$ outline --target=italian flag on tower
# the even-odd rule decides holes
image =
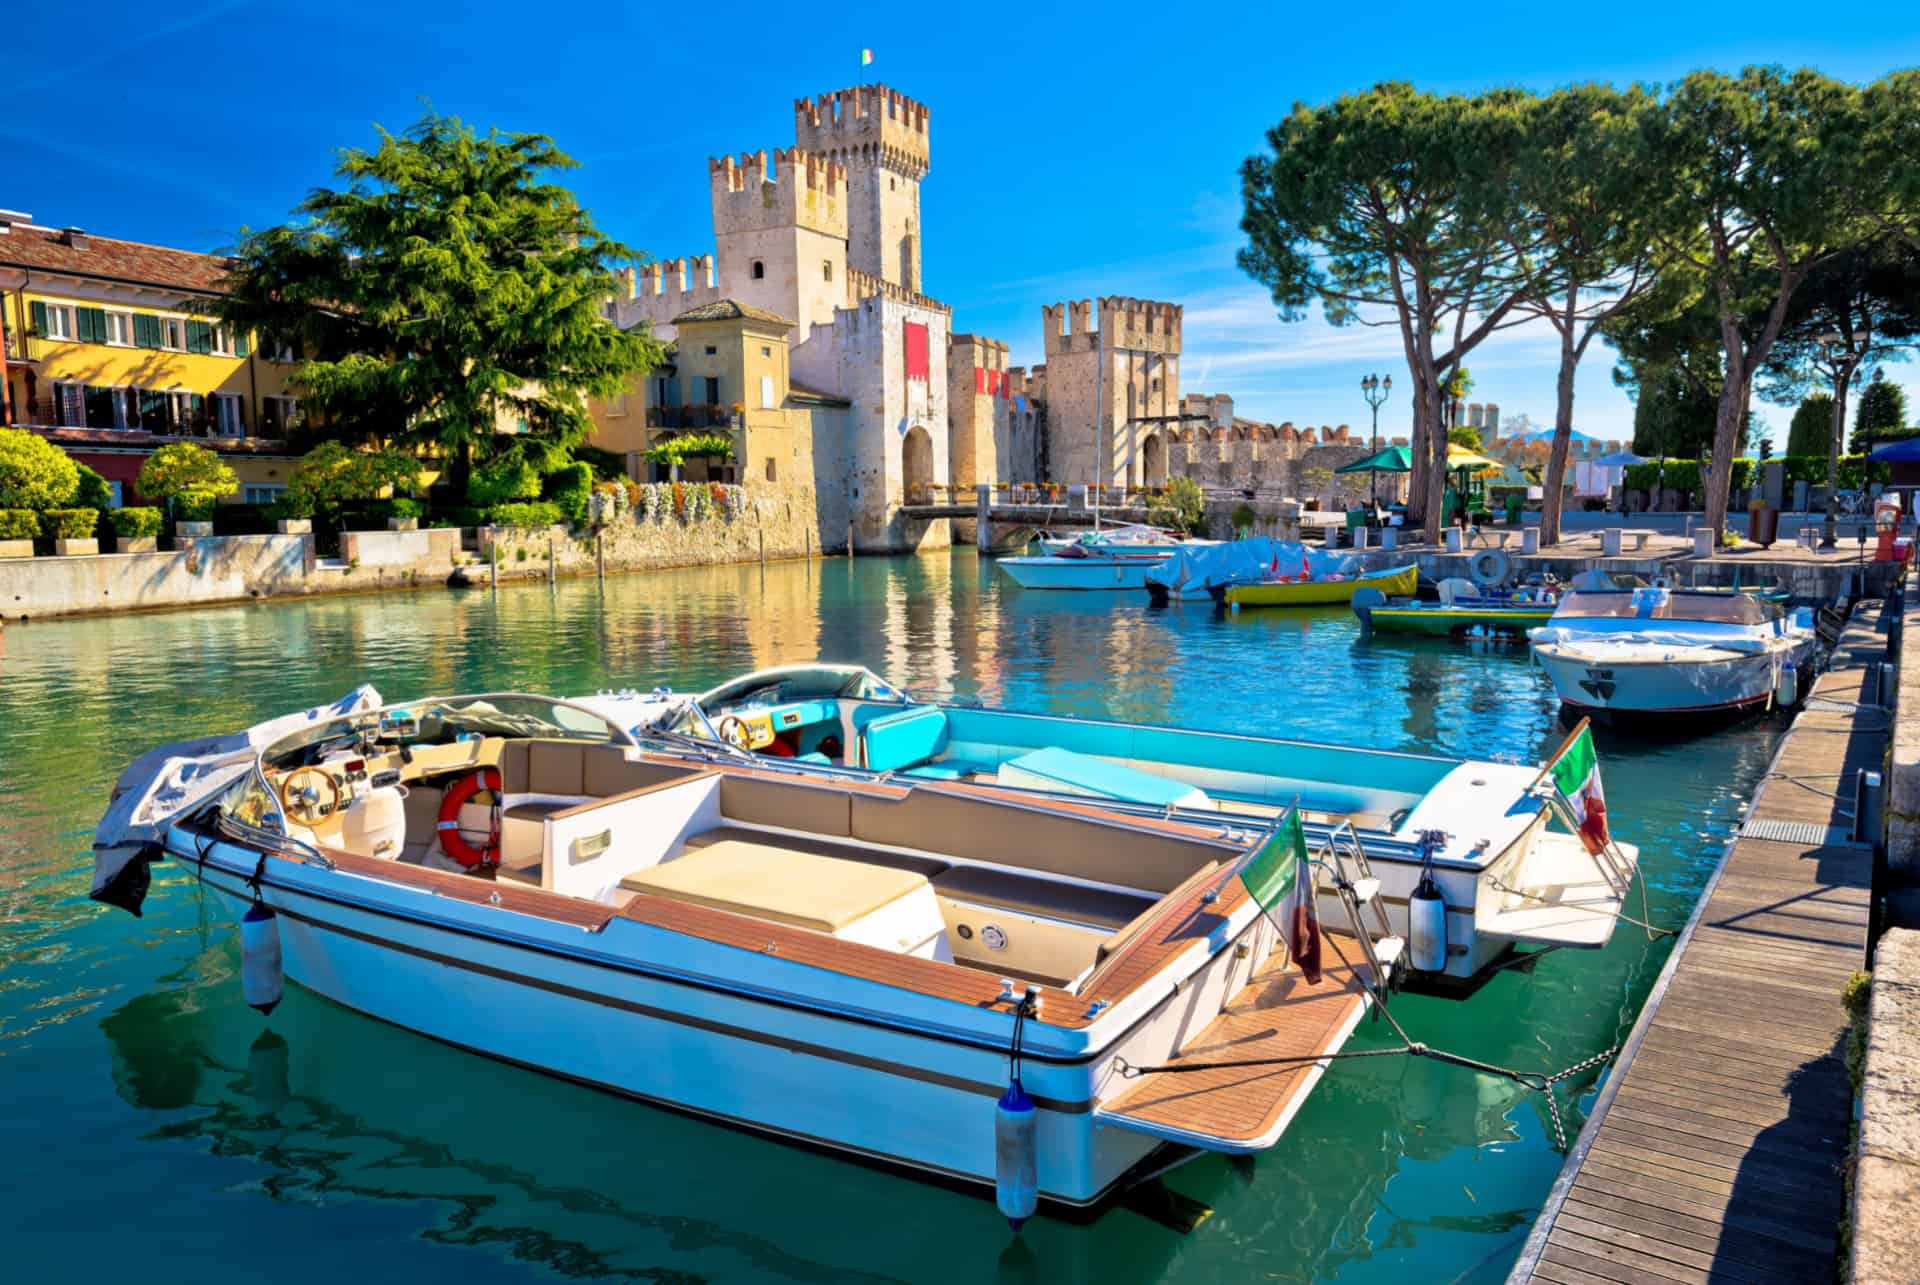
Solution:
[[[1610,840],[1599,767],[1589,721],[1583,719],[1548,768],[1557,790],[1569,803],[1578,822],[1578,832],[1588,851],[1597,854],[1607,846]]]

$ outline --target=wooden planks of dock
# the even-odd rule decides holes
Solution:
[[[1865,961],[1872,877],[1872,850],[1849,839],[1854,772],[1881,767],[1889,716],[1873,700],[1885,647],[1875,602],[1857,609],[1812,695],[1790,729],[1690,923],[1664,969],[1509,1278],[1572,1285],[1671,1285],[1675,1282],[1826,1282],[1835,1278],[1852,1098],[1842,1052],[1846,1021],[1840,1002],[1845,982]]]

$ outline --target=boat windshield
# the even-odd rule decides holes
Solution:
[[[263,765],[273,770],[320,762],[341,750],[377,753],[491,737],[563,739],[600,743],[630,741],[625,733],[594,711],[547,697],[513,694],[486,694],[421,700],[338,718],[302,730],[271,745],[262,755]]]
[[[1685,621],[1747,625],[1761,625],[1782,614],[1778,606],[1745,593],[1642,588],[1617,591],[1577,591],[1564,597],[1553,618],[1556,622],[1572,619],[1603,619]]]
[[[732,710],[822,699],[897,700],[903,695],[868,670],[857,666],[794,666],[754,673],[716,688],[700,697],[697,704],[710,716]]]

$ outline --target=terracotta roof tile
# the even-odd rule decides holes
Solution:
[[[67,244],[62,231],[16,224],[0,237],[0,266],[80,274],[95,278],[203,293],[223,293],[229,259],[219,256],[88,235],[83,249]]]
[[[741,303],[731,299],[722,299],[682,313],[672,319],[672,324],[678,325],[683,323],[740,319],[756,320],[791,327],[794,323],[768,310]]]

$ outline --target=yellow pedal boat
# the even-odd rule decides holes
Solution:
[[[1418,570],[1415,564],[1395,568],[1382,569],[1340,578],[1278,579],[1232,584],[1224,587],[1223,602],[1232,607],[1267,607],[1321,605],[1350,603],[1356,590],[1365,587],[1377,589],[1389,597],[1413,595],[1417,590]]]

